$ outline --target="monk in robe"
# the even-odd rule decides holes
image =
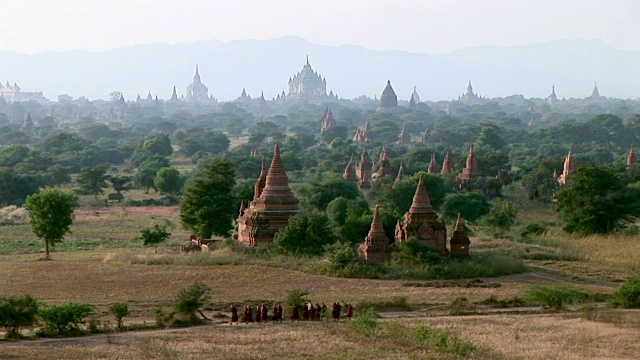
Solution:
[[[231,308],[231,320],[230,325],[231,325],[235,322],[237,326],[238,322],[238,314],[237,309],[236,307],[232,305]]]
[[[261,321],[263,322],[267,322],[268,320],[268,311],[267,307],[263,304],[262,303],[261,316]]]
[[[309,309],[307,305],[308,304],[303,304],[303,308],[302,319],[304,321],[309,320]]]
[[[282,323],[283,319],[283,309],[281,305],[279,304],[277,305],[278,309],[278,318],[280,323]]]
[[[291,310],[291,320],[299,320],[299,313],[297,304],[293,304]]]
[[[351,320],[353,316],[353,308],[351,304],[349,303],[348,302],[346,317],[349,319],[347,320]]]
[[[310,302],[309,304],[310,320],[313,321],[317,320],[316,319],[316,309]]]
[[[260,323],[261,321],[261,306],[257,306],[256,311],[256,317],[255,321],[256,323]]]
[[[244,319],[245,323],[253,323],[253,319],[252,310],[250,306],[245,306],[245,315]]]
[[[332,316],[334,320],[334,321],[338,321],[340,317],[341,308],[340,304],[336,302],[337,303],[334,303],[332,311]]]
[[[316,320],[321,320],[322,316],[322,308],[319,303],[316,303]]]

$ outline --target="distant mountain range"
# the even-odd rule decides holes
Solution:
[[[336,46],[318,45],[294,36],[263,41],[249,40],[226,42],[211,41],[177,45],[155,44],[119,48],[104,52],[70,51],[26,55],[5,51],[0,53],[0,82],[17,82],[24,91],[43,91],[48,98],[56,100],[58,94],[66,93],[74,97],[108,98],[111,91],[122,91],[126,98],[133,100],[139,94],[144,98],[148,91],[164,100],[170,97],[173,85],[182,95],[192,79],[196,64],[200,65],[200,74],[210,93],[220,100],[232,100],[239,96],[244,86],[253,98],[263,91],[268,100],[287,89],[287,80],[302,68],[305,56],[309,54],[311,66],[327,79],[328,88],[344,98],[379,95],[389,78],[400,99],[408,99],[415,84],[422,100],[450,100],[463,93],[470,79],[476,92],[485,97],[502,97],[520,93],[526,97],[546,97],[554,84],[559,98],[588,97],[596,81],[603,97],[640,98],[640,53],[613,49],[600,41],[560,40],[535,45],[510,47],[480,46],[439,55],[393,51],[375,51],[352,45]]]

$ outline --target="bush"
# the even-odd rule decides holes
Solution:
[[[488,226],[501,232],[509,231],[511,227],[514,223],[517,216],[517,209],[509,202],[505,202],[501,210],[492,209],[489,213],[484,219],[484,223]]]
[[[400,251],[393,254],[394,262],[401,264],[407,264],[414,265],[425,264],[432,265],[441,263],[443,259],[438,249],[424,244],[415,238],[410,238],[409,240],[403,243]]]
[[[116,319],[118,328],[121,329],[123,325],[123,321],[122,320],[124,317],[129,315],[129,313],[128,304],[124,303],[118,303],[114,304],[109,307],[109,311],[113,314]]]
[[[451,302],[449,306],[449,311],[450,315],[463,315],[468,314],[475,313],[475,306],[470,303],[466,297],[458,297]]]
[[[527,237],[530,235],[542,235],[546,233],[547,231],[546,227],[544,225],[536,223],[528,223],[521,228],[520,235],[523,237]]]
[[[183,316],[187,325],[192,325],[201,323],[203,321],[196,317],[196,311],[202,315],[200,309],[209,299],[210,288],[205,284],[198,281],[178,293],[175,306],[177,312]]]
[[[463,341],[455,331],[451,328],[439,329],[431,328],[425,325],[419,325],[413,332],[413,338],[420,348],[427,349],[431,348],[441,352],[454,354],[460,356],[464,356],[476,350],[476,348],[473,344]]]
[[[640,307],[640,276],[633,276],[635,277],[630,277],[625,280],[620,287],[614,294],[617,303],[626,308],[636,308]]]
[[[371,337],[375,336],[378,325],[377,320],[377,316],[373,310],[369,309],[361,312],[356,315],[350,325],[352,329],[362,336]]]
[[[76,335],[82,333],[80,326],[85,324],[87,317],[94,314],[96,309],[93,305],[83,304],[68,303],[63,305],[50,307],[40,311],[39,314],[40,319],[44,322],[43,332],[47,335]]]
[[[584,290],[567,286],[532,286],[525,294],[525,298],[533,303],[540,305],[545,309],[556,309],[554,310],[562,309],[566,304],[581,303],[588,299],[588,295]]]
[[[305,289],[294,288],[287,293],[286,303],[290,309],[295,303],[299,308],[302,304],[307,303],[311,301],[305,297],[309,295],[309,291]]]
[[[5,338],[20,338],[21,336],[20,332],[22,328],[33,326],[36,321],[38,310],[38,305],[35,299],[29,295],[21,297],[0,298],[0,327],[6,331]]]
[[[143,245],[154,245],[154,252],[157,252],[157,244],[165,241],[165,240],[172,234],[166,231],[166,227],[161,227],[156,224],[153,229],[145,228],[141,230],[141,237],[143,241]]]

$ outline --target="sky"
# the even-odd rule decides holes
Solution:
[[[412,52],[443,53],[468,47],[484,45],[510,46],[540,43],[558,39],[601,40],[615,48],[623,50],[640,50],[640,22],[635,20],[640,13],[640,1],[634,0],[308,0],[235,0],[231,1],[201,0],[0,0],[0,50],[9,50],[21,53],[36,53],[45,51],[76,50],[106,51],[118,47],[154,43],[187,43],[210,40],[228,41],[250,39],[270,39],[288,35],[298,36],[315,43],[330,45],[353,44],[376,50],[398,50]]]

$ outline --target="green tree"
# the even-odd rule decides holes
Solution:
[[[558,192],[556,210],[564,223],[563,229],[568,232],[581,234],[608,233],[625,226],[640,215],[640,188],[626,185],[610,170],[600,165],[590,165],[577,169],[572,175],[572,183]]]
[[[38,194],[31,195],[27,198],[25,209],[29,211],[29,216],[34,234],[45,242],[45,260],[50,259],[49,252],[49,246],[62,241],[65,235],[69,232],[74,219],[74,211],[77,199],[74,195],[62,191],[51,189],[46,189]]]
[[[450,220],[457,218],[459,212],[463,218],[468,221],[474,221],[490,212],[491,206],[488,202],[485,196],[477,193],[465,193],[463,194],[451,194],[446,197],[442,206],[443,217]]]
[[[340,179],[338,180],[330,180],[319,183],[309,183],[302,186],[298,191],[301,197],[301,201],[303,205],[319,211],[324,211],[329,203],[336,198],[341,197],[351,200],[358,198],[360,193],[356,184]]]
[[[322,253],[325,245],[333,244],[337,240],[334,234],[328,218],[325,215],[317,213],[311,214],[300,213],[291,217],[287,226],[279,231],[276,235],[274,241],[288,251],[293,253],[302,254],[318,255]]]
[[[169,194],[170,196],[174,196],[180,193],[184,185],[185,179],[176,168],[172,167],[167,167],[159,170],[156,175],[154,181],[155,186],[161,194]]]
[[[168,135],[164,134],[160,134],[148,139],[143,143],[143,149],[151,154],[156,155],[162,157],[167,157],[173,153],[173,149]]]
[[[119,194],[123,191],[129,190],[130,188],[131,177],[127,176],[113,176],[108,178],[113,187],[115,191]]]
[[[500,210],[495,209],[491,209],[488,215],[483,219],[486,225],[499,231],[509,231],[511,227],[514,223],[518,213],[516,208],[509,202],[505,202]]]
[[[522,184],[524,187],[530,200],[535,200],[548,203],[552,201],[555,193],[559,188],[559,184],[556,179],[553,179],[552,172],[543,167],[539,167],[522,178]]]
[[[191,325],[196,324],[202,321],[196,317],[196,312],[200,313],[201,316],[205,317],[199,309],[210,299],[210,287],[199,281],[188,287],[183,289],[178,293],[175,306],[177,312],[183,316],[188,324]]]
[[[40,311],[39,316],[44,323],[44,327],[43,329],[45,333],[58,335],[69,334],[76,334],[81,332],[80,326],[85,323],[88,316],[95,314],[96,309],[94,305],[84,304],[67,303],[63,305],[49,307]]]
[[[154,253],[157,253],[157,244],[164,242],[172,233],[167,232],[165,227],[161,227],[156,224],[153,229],[145,228],[141,230],[141,237],[144,246],[150,245],[154,245]]]
[[[212,234],[223,236],[228,236],[232,226],[232,221],[237,212],[234,203],[233,189],[235,184],[235,172],[230,161],[223,158],[213,158],[204,165],[203,170],[204,175],[195,179],[191,185],[185,189],[181,205],[181,211],[180,216],[183,227],[191,230],[200,237],[210,238]]]
[[[129,311],[128,304],[126,303],[115,303],[109,307],[109,311],[113,314],[116,319],[118,329],[121,329],[123,326],[123,319],[124,317],[129,315]]]
[[[21,338],[20,329],[33,326],[36,323],[38,311],[39,310],[37,301],[29,295],[24,295],[26,296],[18,297],[0,298],[0,327],[6,331],[5,338]]]
[[[48,185],[53,186],[61,185],[66,184],[71,182],[71,178],[70,174],[71,168],[60,164],[54,164],[47,169],[46,176],[47,180],[46,181]]]
[[[103,193],[103,189],[108,186],[107,181],[109,177],[106,172],[109,168],[109,164],[103,164],[92,167],[86,167],[81,170],[78,180],[79,190],[81,194],[88,195],[94,195],[97,199],[97,196]]]
[[[144,193],[148,195],[150,188],[155,188],[155,177],[157,173],[156,169],[149,167],[144,167],[139,169],[137,173],[134,175],[133,180],[136,186],[136,187],[144,189]]]

